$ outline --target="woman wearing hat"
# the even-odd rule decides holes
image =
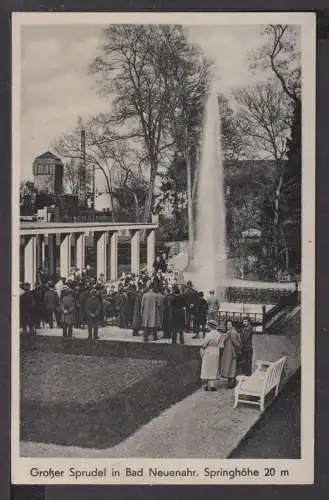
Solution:
[[[214,391],[216,390],[214,382],[220,378],[219,371],[221,353],[224,346],[225,335],[218,331],[218,323],[214,320],[210,320],[207,324],[208,329],[210,330],[206,335],[204,342],[202,345],[200,352],[202,359],[200,379],[207,382],[207,383],[204,389]]]
[[[227,320],[226,325],[226,335],[225,344],[221,360],[221,376],[228,379],[228,388],[234,388],[236,384],[237,364],[237,360],[240,356],[241,344],[241,339],[239,334],[233,326],[232,321]]]

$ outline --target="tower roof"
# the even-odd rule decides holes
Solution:
[[[61,159],[52,153],[53,152],[48,151],[35,158],[35,161],[46,160],[52,160],[57,162],[61,162]]]

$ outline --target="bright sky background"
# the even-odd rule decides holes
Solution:
[[[87,74],[88,65],[96,55],[102,26],[69,25],[35,26],[22,26],[21,42],[21,179],[32,178],[32,165],[35,157],[51,149],[51,144],[60,134],[72,131],[79,115],[83,117],[106,110],[108,104],[96,93],[94,77]],[[216,66],[221,77],[218,87],[220,91],[227,94],[232,87],[246,84],[257,78],[248,71],[247,59],[249,52],[255,49],[261,42],[261,34],[262,26],[226,26],[188,26],[188,33],[191,41],[201,46],[207,56],[215,60]]]

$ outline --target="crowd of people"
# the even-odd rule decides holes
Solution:
[[[205,337],[209,322],[219,322],[219,300],[214,290],[210,290],[206,299],[203,292],[195,289],[190,281],[184,284],[181,273],[169,265],[165,255],[156,257],[153,267],[153,274],[143,270],[139,275],[123,273],[116,283],[106,283],[103,274],[96,278],[90,275],[89,270],[72,269],[68,279],[62,278],[52,281],[44,273],[39,273],[39,279],[34,288],[28,283],[21,283],[20,308],[20,320],[23,334],[36,334],[41,327],[47,325],[51,330],[55,325],[62,329],[63,337],[72,337],[75,329],[88,328],[88,339],[98,339],[99,328],[109,325],[116,325],[122,329],[130,329],[133,336],[142,335],[144,342],[157,341],[161,331],[163,338],[170,339],[172,343],[184,343],[184,333],[193,331],[193,338]],[[225,325],[220,324],[221,330],[225,329]]]

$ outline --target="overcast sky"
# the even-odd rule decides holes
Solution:
[[[87,74],[88,65],[96,55],[102,26],[71,25],[39,26],[22,26],[21,36],[21,178],[32,178],[32,165],[35,157],[50,149],[53,141],[61,134],[73,130],[79,115],[83,117],[105,110],[108,104],[102,100],[95,90],[95,78]],[[219,90],[228,94],[231,88],[249,83],[255,78],[248,70],[247,56],[253,50],[261,43],[261,34],[262,26],[226,26],[188,26],[188,35],[191,41],[199,45],[204,50],[205,55],[215,60],[217,70],[220,75]]]

